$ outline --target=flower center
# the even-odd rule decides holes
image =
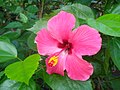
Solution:
[[[73,47],[72,43],[69,43],[68,40],[63,40],[63,43],[58,43],[58,48],[66,49],[64,50],[68,52],[68,54],[70,54],[72,53],[72,49]]]
[[[56,65],[58,62],[58,56],[53,56],[49,59],[48,64],[48,66],[52,67]]]

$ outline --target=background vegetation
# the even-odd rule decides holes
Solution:
[[[120,53],[120,0],[0,0],[0,90],[56,90],[93,90],[91,89],[98,90],[120,90]],[[34,40],[37,31],[39,31],[42,27],[46,27],[46,22],[47,24],[48,19],[57,14],[60,10],[64,10],[71,13],[75,15],[77,22],[76,27],[83,24],[87,24],[94,28],[96,28],[100,33],[103,40],[102,44],[102,48],[99,53],[93,56],[89,57],[85,56],[84,58],[93,64],[94,68],[94,73],[88,81],[83,82],[70,80],[66,75],[63,77],[59,75],[53,74],[55,75],[48,75],[45,71],[45,65],[44,61],[46,57],[40,56],[37,53],[36,44],[35,46]]]

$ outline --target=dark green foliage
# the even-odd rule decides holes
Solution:
[[[0,0],[0,90],[52,90],[50,89],[57,90],[93,90],[120,90],[120,34],[120,0]],[[48,75],[45,71],[46,67],[45,66],[45,57],[41,56],[41,59],[38,55],[36,56],[31,56],[32,54],[36,55],[37,51],[36,45],[34,41],[36,34],[41,28],[46,27],[48,19],[57,14],[60,10],[64,10],[71,13],[75,15],[76,19],[76,27],[77,27],[83,24],[87,24],[96,29],[100,32],[102,39],[102,47],[100,51],[96,55],[88,57],[87,56],[83,57],[90,62],[91,62],[94,67],[94,73],[88,81],[83,82],[70,80],[66,75],[63,77],[59,75]]]

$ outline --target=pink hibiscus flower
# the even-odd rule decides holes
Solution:
[[[38,32],[36,37],[35,40],[36,41],[39,54],[44,55],[48,55],[50,56],[46,59],[47,73],[50,74],[56,73],[61,75],[64,76],[64,71],[66,70],[69,77],[74,80],[79,80],[84,81],[88,79],[89,79],[90,75],[92,75],[93,71],[93,66],[88,62],[84,60],[83,60],[82,56],[85,55],[93,55],[97,53],[100,50],[101,46],[101,41],[102,41],[99,33],[95,29],[90,27],[86,25],[83,25],[79,27],[74,30],[71,29],[73,29],[75,25],[75,20],[76,22],[74,15],[71,14],[64,11],[62,11],[53,17],[49,20],[47,25],[47,29],[42,29]]]

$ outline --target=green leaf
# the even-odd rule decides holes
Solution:
[[[74,0],[78,3],[80,3],[86,5],[90,5],[92,0]]]
[[[49,75],[45,73],[44,76],[44,80],[52,89],[53,90],[92,90],[92,85],[90,80],[82,82],[83,81],[75,81],[70,79],[66,76],[64,76],[64,77],[59,75],[53,74],[54,75]]]
[[[35,34],[40,30],[43,28],[46,28],[47,26],[47,21],[45,19],[41,19],[35,23],[32,28],[28,29],[26,29],[35,33]]]
[[[115,5],[110,12],[110,13],[115,14],[120,14],[120,4],[116,5]]]
[[[111,80],[111,85],[113,89],[114,90],[120,90],[120,78],[116,79]]]
[[[0,74],[0,80],[1,78],[4,74],[4,71],[1,71]]]
[[[0,35],[2,36],[0,36],[0,41],[5,41],[11,43],[9,38],[5,36]]]
[[[12,40],[18,38],[20,35],[21,34],[21,30],[19,29],[15,30],[17,31],[9,31],[3,34],[2,36],[8,37],[8,38]]]
[[[34,54],[28,57],[23,61],[16,62],[12,64],[10,64],[10,65],[6,67],[5,72],[5,73],[9,79],[10,78],[12,80],[14,80],[26,83],[28,86],[29,80],[32,76],[37,68],[39,63],[38,61],[40,60],[40,56],[38,54]]]
[[[6,80],[1,84],[0,85],[0,90],[36,90],[36,85],[34,81],[35,80],[32,80],[31,78],[30,83],[31,84],[27,85],[23,83],[18,82],[11,80],[8,79]]]
[[[30,81],[29,85],[27,85],[23,83],[22,84],[19,89],[20,90],[36,90],[36,84],[34,80],[32,79],[30,79]]]
[[[112,0],[105,0],[104,5],[104,14],[109,12],[109,10],[113,7],[114,3],[114,1]],[[97,5],[97,0],[96,3]],[[96,5],[95,7],[97,7]]]
[[[27,7],[27,11],[31,13],[36,13],[39,9],[35,6],[37,5],[31,5]]]
[[[6,28],[18,28],[23,26],[20,22],[16,21],[10,23],[6,26],[4,27]]]
[[[49,14],[42,15],[44,16],[42,17],[46,20],[48,20],[52,17],[56,15],[60,12],[60,9],[58,9],[53,11]]]
[[[90,26],[96,29],[102,33],[108,35],[113,36],[120,37],[120,15],[114,14],[107,14],[105,15],[104,15],[100,17],[96,20],[92,19],[88,19],[87,21]]]
[[[27,15],[26,17],[23,13],[20,13],[20,21],[24,22],[22,23],[27,23],[28,21]]]
[[[24,11],[22,7],[18,6],[17,6],[15,11],[13,12],[16,13],[20,13]]]
[[[19,90],[20,84],[21,83],[16,83],[16,81],[8,80],[9,79],[5,80],[1,85],[0,83],[0,90]]]
[[[93,77],[99,76],[102,72],[102,68],[103,69],[101,64],[97,62],[92,62],[92,64],[94,67],[94,72]]]
[[[53,13],[49,15],[47,15],[42,19],[41,19],[34,24],[32,28],[26,30],[28,30],[34,32],[36,34],[40,29],[48,27],[47,26],[47,19],[48,19],[52,16],[54,15],[61,10],[63,10],[71,13],[75,15],[77,19],[81,19],[86,20],[89,18],[94,18],[94,15],[91,9],[88,7],[84,5],[78,4],[74,4],[72,5],[68,5],[58,10],[57,10]],[[80,24],[77,22],[75,23],[78,24],[77,26]]]
[[[110,41],[110,53],[112,60],[119,70],[120,70],[120,38],[112,38]]]
[[[37,51],[36,44],[35,45],[35,40],[36,34],[33,33],[28,37],[27,44],[29,47],[31,49],[35,51]]]
[[[73,4],[71,5],[66,5],[66,6],[61,8],[60,10],[64,10],[64,11],[72,13],[75,17],[76,19],[76,23],[75,27],[78,28],[76,27],[80,26],[80,24],[82,24],[86,23],[86,20],[90,18],[94,18],[94,15],[91,9],[91,8],[88,7],[84,5],[80,4]]]
[[[115,0],[119,3],[120,3],[120,0]]]
[[[80,19],[87,20],[89,18],[94,18],[94,15],[91,9],[91,8],[88,7],[84,5],[80,4],[71,4],[73,5],[68,5],[62,8],[61,10],[64,10],[73,14],[78,18]]]
[[[3,62],[10,61],[8,60],[15,59],[17,56],[17,51],[14,45],[7,40],[2,38],[0,38],[0,63]]]

